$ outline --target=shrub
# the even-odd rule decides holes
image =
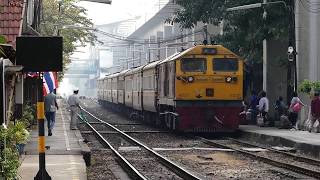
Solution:
[[[305,93],[311,95],[313,95],[309,93],[314,92],[320,92],[320,81],[316,81],[304,80],[299,86],[299,88],[298,88],[300,92]]]

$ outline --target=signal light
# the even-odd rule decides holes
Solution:
[[[288,47],[288,53],[287,51],[288,55],[288,61],[292,62],[294,59],[295,51],[293,47],[291,46]]]
[[[228,83],[231,83],[232,81],[232,77],[226,77],[225,81]]]
[[[189,76],[187,80],[188,80],[189,83],[192,83],[194,81],[194,77],[190,76]]]

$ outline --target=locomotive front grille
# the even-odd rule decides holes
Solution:
[[[209,97],[213,97],[214,95],[214,89],[210,88],[207,88],[206,91],[206,96]]]

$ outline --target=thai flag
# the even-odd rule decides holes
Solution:
[[[58,84],[57,73],[55,72],[44,72],[43,79],[43,95],[45,96],[55,89],[58,88]]]

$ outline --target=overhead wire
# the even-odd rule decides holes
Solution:
[[[97,32],[107,36],[111,38],[117,39],[123,41],[127,41],[132,43],[141,44],[159,44],[173,41],[177,40],[182,39],[191,35],[194,35],[203,32],[203,29],[199,29],[193,32],[185,34],[181,34],[165,39],[157,41],[151,42],[150,43],[149,39],[139,39],[126,37],[110,33],[97,29],[95,29],[95,32]]]

